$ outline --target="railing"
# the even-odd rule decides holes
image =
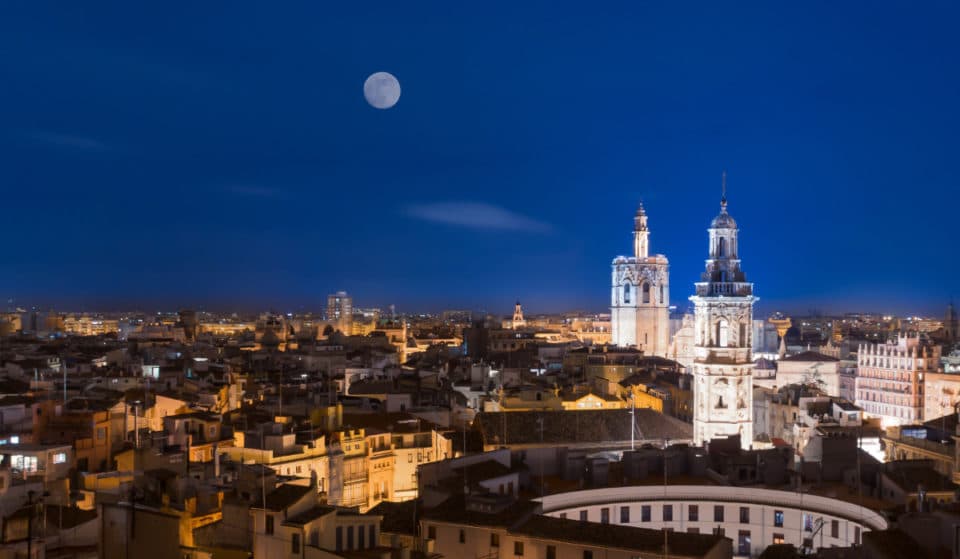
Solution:
[[[696,294],[699,296],[730,296],[741,297],[753,295],[753,284],[744,282],[698,282],[696,285]]]

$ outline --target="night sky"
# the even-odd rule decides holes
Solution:
[[[0,296],[21,305],[67,309],[166,308],[317,310],[328,293],[345,288],[360,307],[396,304],[400,311],[464,308],[508,312],[518,297],[529,311],[602,310],[608,305],[611,259],[631,250],[632,215],[642,198],[650,217],[652,250],[671,260],[672,303],[685,307],[706,258],[707,227],[719,208],[721,171],[727,170],[729,209],[740,225],[743,266],[762,302],[758,310],[920,312],[940,315],[950,298],[959,296],[960,120],[960,4],[949,2],[660,2],[656,3],[446,2],[165,3],[118,3],[96,12],[85,3],[9,2],[0,7],[0,200],[5,235],[0,263]],[[393,109],[375,110],[363,100],[364,78],[381,69],[398,76],[403,94]]]

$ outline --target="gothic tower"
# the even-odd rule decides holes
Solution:
[[[669,266],[667,258],[662,255],[649,256],[649,232],[645,210],[641,204],[634,217],[633,247],[633,257],[618,256],[612,263],[611,315],[612,344],[622,347],[636,347],[648,355],[666,356],[669,349]]]
[[[694,413],[694,438],[697,445],[728,435],[740,435],[742,448],[750,448],[753,438],[752,397],[752,318],[753,306],[757,298],[753,296],[753,284],[748,282],[741,268],[738,247],[738,228],[736,222],[727,212],[724,175],[724,194],[721,200],[720,214],[713,220],[709,229],[709,257],[706,261],[706,270],[695,284],[696,293],[689,298],[695,306]]]

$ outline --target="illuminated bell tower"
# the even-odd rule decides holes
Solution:
[[[645,355],[667,356],[669,349],[669,265],[666,257],[659,254],[651,256],[649,252],[649,230],[644,207],[641,203],[634,217],[633,244],[633,257],[618,256],[612,264],[611,311],[611,325],[612,343],[620,347],[641,349]]]
[[[742,448],[751,448],[753,437],[752,396],[752,340],[753,306],[757,298],[753,296],[753,284],[748,282],[741,268],[738,250],[738,228],[736,222],[727,212],[727,202],[725,194],[726,177],[724,172],[720,214],[713,220],[709,229],[709,257],[700,281],[695,283],[696,294],[689,298],[695,307],[694,412],[694,441],[698,446],[713,439],[733,435],[740,435]]]
[[[521,328],[525,326],[525,322],[522,307],[520,301],[518,300],[515,305],[515,308],[512,321],[512,328],[515,329]]]

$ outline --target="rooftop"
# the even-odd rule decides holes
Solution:
[[[534,515],[511,532],[570,543],[607,548],[611,547],[634,551],[652,553],[663,553],[665,541],[670,556],[702,556],[724,541],[724,536],[708,534],[672,533],[659,530],[612,524],[606,524]]]
[[[252,507],[258,509],[266,509],[272,511],[281,511],[291,506],[311,492],[316,491],[312,486],[306,485],[282,484],[270,493],[266,495],[266,507],[262,498],[257,500]]]

